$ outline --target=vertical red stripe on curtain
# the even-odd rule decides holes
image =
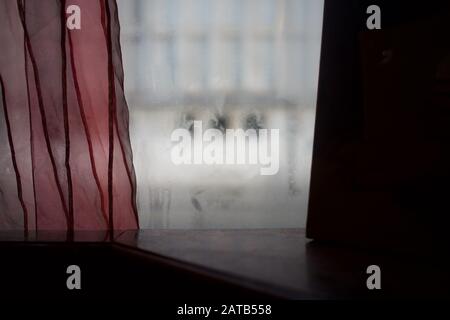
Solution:
[[[0,77],[1,88],[0,129],[0,230],[66,230],[70,232],[77,230],[118,230],[139,228],[135,197],[136,188],[129,134],[128,109],[124,94],[122,61],[120,43],[120,29],[116,2],[112,0],[66,0],[14,1],[0,1]],[[69,30],[66,26],[66,8],[70,5],[78,5],[81,9],[81,29]]]

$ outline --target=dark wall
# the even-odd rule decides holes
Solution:
[[[450,5],[443,1],[428,1],[420,4],[404,1],[348,1],[326,1],[325,6],[320,72],[307,233],[312,239],[338,241],[394,249],[423,250],[430,245],[438,246],[447,242],[446,234],[450,221],[449,187],[450,169],[450,69]],[[381,7],[381,30],[367,30],[366,25],[366,7],[375,3]]]

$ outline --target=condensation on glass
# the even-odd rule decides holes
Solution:
[[[130,110],[130,130],[138,186],[137,199],[141,228],[250,228],[305,227],[309,185],[323,13],[323,0],[118,0],[121,27],[121,40],[125,74],[125,91]],[[171,133],[178,128],[189,128],[196,119],[217,128],[256,128],[279,129],[280,168],[278,174],[263,176],[254,166],[238,165],[174,165],[171,160]]]

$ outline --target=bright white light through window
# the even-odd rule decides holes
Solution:
[[[125,90],[130,112],[130,129],[138,187],[138,208],[141,228],[250,228],[305,227],[309,184],[323,14],[323,0],[118,0],[125,79]],[[171,151],[174,145],[170,135],[178,128],[192,129],[195,121],[201,121],[205,128],[217,129],[225,133],[227,129],[279,130],[279,140],[275,146],[279,151],[279,172],[274,175],[261,175],[259,164],[213,164],[175,165],[171,159]]]

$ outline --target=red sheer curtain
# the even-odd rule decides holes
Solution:
[[[128,125],[128,109],[124,95],[122,62],[119,37],[120,29],[115,0],[81,0],[77,1],[51,0],[1,0],[0,5],[0,79],[1,87],[0,134],[0,230],[113,230],[138,228],[138,219],[135,200],[135,181]],[[70,5],[78,5],[81,10],[81,29],[69,30],[66,26],[66,8]]]

